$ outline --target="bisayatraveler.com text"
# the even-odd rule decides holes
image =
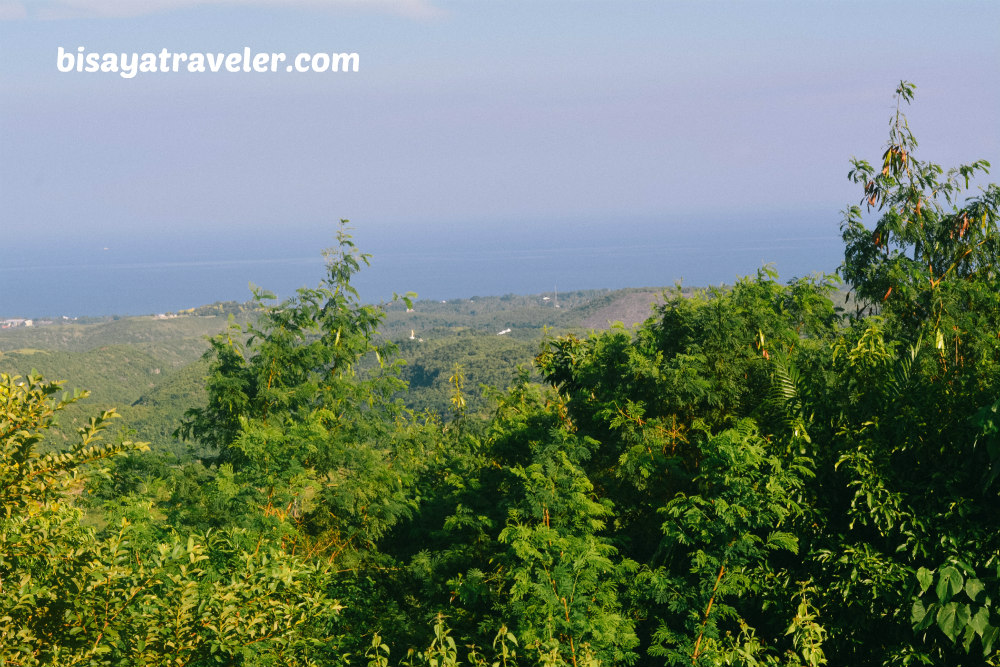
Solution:
[[[60,46],[57,51],[57,68],[59,72],[100,73],[115,73],[124,78],[133,78],[139,74],[168,73],[264,73],[283,72],[296,73],[319,72],[358,72],[360,58],[357,53],[309,53],[303,52],[290,56],[282,52],[254,52],[247,46],[240,51],[227,53],[189,52],[173,52],[165,48],[157,52],[132,53],[98,52],[87,52],[84,46],[68,51]]]

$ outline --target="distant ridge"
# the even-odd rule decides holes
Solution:
[[[594,303],[586,310],[590,310],[595,306],[599,307],[584,316],[580,323],[586,329],[602,330],[610,327],[614,322],[620,322],[628,328],[645,321],[653,314],[652,309],[655,305],[660,305],[664,303],[663,290],[644,289],[639,291],[619,290],[609,295],[607,303],[600,305]]]

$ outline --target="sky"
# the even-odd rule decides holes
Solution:
[[[703,231],[707,239],[751,239],[765,249],[790,235],[836,244],[841,210],[861,197],[845,177],[851,156],[877,160],[884,148],[895,88],[902,78],[917,84],[916,100],[906,112],[920,144],[918,157],[951,166],[979,159],[1000,161],[1000,2],[720,2],[333,0],[0,0],[0,311],[4,292],[27,287],[44,262],[90,268],[147,253],[161,261],[204,253],[227,260],[315,255],[332,241],[335,221],[349,217],[362,250],[387,257],[430,244],[464,257],[532,241],[548,248],[599,247],[619,238],[654,246]],[[208,52],[358,53],[358,72],[142,73],[128,79],[112,72],[58,71],[58,48],[89,53]],[[719,260],[720,281],[739,269]],[[623,280],[634,262],[622,252]],[[831,270],[828,251],[816,269]]]

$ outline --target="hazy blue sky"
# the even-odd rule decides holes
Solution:
[[[351,218],[372,251],[390,234],[483,237],[498,229],[577,240],[642,218],[665,237],[698,216],[759,223],[770,214],[802,213],[802,234],[836,234],[839,210],[859,196],[845,178],[850,156],[878,158],[885,139],[894,86],[903,78],[918,84],[916,103],[907,113],[922,145],[918,156],[948,165],[981,158],[1000,162],[1000,2],[668,2],[360,0],[0,0],[0,240],[19,248],[70,238],[83,253],[161,238],[165,247],[192,238],[227,237],[266,247],[269,234],[298,238],[311,245],[327,243],[333,219]],[[357,52],[361,59],[358,73],[142,74],[128,80],[112,73],[57,72],[56,55],[58,46],[92,52],[203,51]]]

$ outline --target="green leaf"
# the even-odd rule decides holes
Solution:
[[[980,607],[972,617],[969,623],[976,633],[982,636],[989,626],[989,610],[985,607]]]
[[[767,546],[772,549],[782,549],[790,552],[794,554],[798,554],[798,541],[795,535],[787,532],[775,531],[768,535]]]
[[[956,593],[962,590],[964,581],[960,572],[955,568],[951,566],[947,566],[941,570],[938,582],[936,588],[936,593],[940,602],[945,603],[949,601]]]
[[[994,626],[988,626],[981,635],[982,638],[983,650],[984,655],[990,655],[992,652],[993,645],[1000,629]]]
[[[971,620],[971,615],[968,606],[959,604],[955,602],[949,602],[940,609],[937,615],[937,623],[939,627],[950,640],[955,641],[959,634]]]
[[[975,638],[976,634],[975,630],[971,625],[967,625],[964,630],[963,634],[964,634],[962,645],[966,653],[968,653]]]
[[[979,579],[971,578],[965,582],[965,591],[971,600],[975,601],[977,596],[984,591],[985,587],[983,583]]]
[[[938,612],[937,617],[937,625],[948,638],[954,641],[958,631],[957,622],[958,604],[953,601],[941,607]]]
[[[927,606],[923,614],[921,620],[915,622],[914,631],[918,632],[924,630],[930,626],[934,621],[935,616],[934,611],[940,606],[936,603],[933,603]],[[911,611],[911,619],[914,612],[915,611]]]
[[[921,600],[915,598],[911,610],[911,622],[914,627],[918,627],[927,615],[927,610]]]
[[[933,581],[933,572],[924,567],[920,567],[917,572],[917,578],[921,588],[921,593],[927,592]]]

